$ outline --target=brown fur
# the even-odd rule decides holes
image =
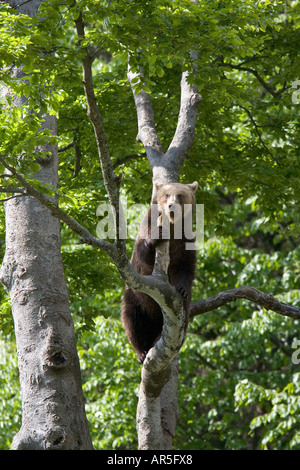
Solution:
[[[174,222],[178,216],[178,212],[172,212],[172,204],[177,203],[183,208],[184,204],[191,204],[194,209],[195,203],[195,192],[198,186],[196,182],[191,185],[172,183],[164,185],[156,184],[156,196],[152,204],[157,204],[158,212],[166,215],[170,221],[170,262],[168,271],[169,281],[184,298],[184,307],[186,315],[186,325],[187,327],[192,284],[195,270],[196,252],[192,250],[186,250],[185,245],[187,241],[193,241],[186,239],[183,233],[181,239],[174,239]],[[153,346],[161,334],[163,322],[163,317],[160,306],[149,296],[126,287],[123,302],[122,319],[127,335],[137,354],[141,363],[143,362],[149,349]],[[152,274],[155,258],[155,248],[161,243],[162,237],[161,231],[157,238],[151,238],[151,207],[146,215],[146,223],[142,224],[140,232],[136,240],[131,262],[137,272],[144,275]],[[182,211],[183,220],[185,215]]]

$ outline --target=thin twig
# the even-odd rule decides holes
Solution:
[[[141,68],[138,72],[133,72],[129,66],[127,77],[131,85],[136,108],[138,123],[138,133],[137,140],[142,142],[145,148],[148,157],[150,161],[154,158],[158,158],[163,156],[163,150],[162,145],[157,133],[157,128],[156,130],[152,101],[150,95],[142,89],[137,95],[135,92],[133,82],[137,80],[141,83],[143,75]]]
[[[58,149],[58,153],[60,153],[65,151],[69,149],[74,147],[74,142],[71,142],[71,143],[65,146]]]
[[[138,160],[142,159],[146,157],[146,153],[144,153],[140,155],[136,154],[128,155],[118,160],[113,164],[113,168],[115,169],[119,167],[121,165],[129,162],[133,160]]]
[[[0,203],[3,203],[8,201],[14,199],[22,197],[25,197],[29,195],[24,194],[26,195],[22,194],[17,194],[19,195],[15,195],[5,198],[0,198]]]
[[[278,99],[281,95],[283,92],[287,90],[287,88],[286,83],[280,90],[276,91],[275,91],[271,85],[263,79],[263,77],[259,74],[257,70],[250,67],[244,67],[241,65],[228,63],[223,61],[218,64],[219,67],[227,67],[236,70],[248,72],[254,75],[256,78],[261,84],[265,89],[268,92],[275,98]]]
[[[250,120],[254,127],[258,137],[261,143],[273,160],[274,161],[279,165],[280,165],[280,162],[275,158],[273,154],[263,140],[261,132],[260,132],[255,120],[250,111],[245,107],[241,105],[239,105],[247,114],[248,115]]]
[[[83,239],[84,243],[86,243],[93,246],[104,250],[110,254],[112,253],[113,246],[108,242],[99,239],[93,236],[89,231],[61,209],[59,207],[56,200],[42,193],[32,186],[22,175],[18,173],[16,169],[9,165],[6,161],[3,155],[0,154],[0,161],[3,166],[13,174],[13,175],[25,189],[27,195],[35,197],[38,200],[51,211],[52,215],[57,218],[63,222]]]

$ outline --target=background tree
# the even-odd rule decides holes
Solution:
[[[66,448],[71,449],[92,448],[84,408],[79,362],[77,354],[73,323],[69,307],[67,287],[65,283],[60,248],[60,221],[52,215],[50,211],[35,198],[26,196],[9,198],[5,204],[6,232],[6,248],[0,274],[1,282],[10,295],[15,328],[22,395],[22,427],[14,439],[13,449],[53,449]],[[18,159],[26,175],[34,174],[34,178],[41,187],[47,186],[56,191],[58,183],[58,164],[57,147],[51,143],[51,134],[56,135],[57,121],[55,116],[40,112],[23,96],[17,97],[12,95],[2,113],[4,125],[9,122],[6,118],[16,112],[19,116],[13,121],[15,126],[9,130],[22,138],[22,131],[27,144],[19,146],[14,138],[9,153],[9,160],[14,164]],[[11,63],[9,73],[11,83],[23,80],[28,85],[32,76],[24,71],[23,64]],[[19,6],[18,13],[29,17],[35,17],[42,1],[32,1]],[[13,168],[8,163],[4,162],[5,173],[1,176],[8,181],[15,181]],[[7,189],[22,196],[24,188],[17,187]],[[6,144],[11,136],[6,129],[5,136]],[[8,84],[4,98],[11,92]],[[50,198],[51,203],[55,205],[55,198]],[[15,6],[16,2],[12,1],[10,6]],[[33,153],[34,159],[30,158]]]
[[[188,2],[113,2],[108,5],[85,1],[72,7],[49,5],[36,23],[34,33],[28,36],[27,19],[10,16],[13,34],[7,28],[8,12],[3,11],[3,61],[7,67],[18,58],[31,74],[30,83],[13,83],[13,91],[31,98],[30,110],[36,102],[42,112],[59,112],[58,129],[60,153],[60,206],[82,226],[94,231],[96,206],[105,196],[104,186],[99,174],[93,130],[86,116],[85,99],[82,94],[80,59],[86,57],[86,47],[93,61],[94,91],[99,104],[115,173],[123,173],[122,184],[129,201],[151,200],[151,176],[141,143],[135,141],[135,111],[126,78],[127,58],[130,53],[132,67],[143,66],[143,84],[135,83],[135,91],[150,91],[162,148],[168,148],[177,120],[181,71],[195,66],[195,58],[189,62],[189,51],[197,44],[199,51],[196,82],[202,98],[195,142],[181,170],[182,182],[198,179],[201,185],[198,201],[205,203],[207,241],[199,254],[199,270],[194,291],[195,301],[215,294],[221,291],[248,284],[268,292],[285,294],[280,300],[295,304],[298,298],[297,201],[299,197],[297,139],[299,128],[291,87],[299,72],[299,65],[296,61],[298,16],[296,3],[283,7],[277,2],[249,2],[238,5],[230,1],[195,5]],[[291,359],[291,340],[295,338],[297,321],[263,311],[255,312],[252,304],[242,302],[195,318],[180,356],[180,404],[184,398],[189,406],[181,406],[182,428],[178,428],[176,446],[183,448],[297,448],[298,373]],[[129,363],[133,358],[119,326],[118,311],[123,286],[110,260],[103,254],[95,261],[91,256],[92,247],[77,243],[86,233],[78,237],[64,227],[62,231],[63,253],[72,309],[77,322],[78,341],[93,441],[97,447],[129,447],[135,440],[133,411],[134,381],[127,383],[135,374]],[[8,125],[3,112],[1,154],[8,155],[12,147],[16,153],[16,134],[20,149],[24,148],[28,133],[20,133],[16,123],[24,122],[15,110]],[[82,11],[87,35],[79,45],[74,29],[74,22]],[[12,85],[10,69],[3,70],[2,79]],[[8,334],[10,323],[7,313],[3,318],[3,331]],[[18,160],[17,175],[29,176]],[[99,330],[101,341],[92,332],[93,327]],[[104,415],[109,406],[109,424]],[[40,189],[30,178],[31,186]]]

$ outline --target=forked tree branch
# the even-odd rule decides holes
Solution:
[[[133,80],[138,78],[138,74],[128,70],[128,79],[131,84],[137,113],[138,125],[138,139],[143,143],[152,170],[163,161],[165,168],[169,169],[168,173],[175,182],[178,178],[180,167],[184,160],[186,155],[194,140],[196,122],[198,113],[198,106],[201,100],[200,96],[195,85],[191,85],[188,80],[189,73],[184,71],[181,81],[181,102],[176,131],[169,147],[165,154],[163,149],[155,127],[154,119],[154,115],[151,98],[149,94],[142,89],[138,95],[135,94]],[[158,175],[153,171],[154,179],[159,180]]]
[[[153,180],[160,182],[173,182],[178,180],[180,168],[184,161],[185,157],[193,142],[195,134],[195,129],[198,112],[198,106],[201,100],[196,85],[190,83],[189,77],[190,73],[196,73],[196,66],[194,63],[192,72],[187,71],[183,72],[181,82],[181,99],[177,125],[171,144],[164,154],[161,143],[156,130],[152,103],[150,95],[146,91],[142,90],[137,94],[135,92],[135,85],[143,80],[143,76],[142,71],[138,72],[133,72],[129,65],[128,75],[128,79],[131,85],[137,112],[138,126],[138,138],[144,145],[149,162],[153,172]],[[197,51],[190,51],[190,57],[193,62],[197,57]],[[196,4],[199,0],[190,0]]]
[[[241,286],[230,290],[222,292],[214,296],[204,299],[192,304],[190,310],[190,317],[192,318],[196,316],[219,308],[222,306],[239,299],[246,299],[255,303],[266,309],[277,313],[281,315],[296,319],[300,319],[300,308],[289,305],[276,299],[276,298],[269,294],[264,293],[255,288],[247,286]]]

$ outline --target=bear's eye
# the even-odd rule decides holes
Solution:
[[[169,198],[169,194],[165,194],[165,199],[168,199]]]
[[[177,197],[179,201],[182,201],[183,199],[183,195],[182,194],[178,194]]]

